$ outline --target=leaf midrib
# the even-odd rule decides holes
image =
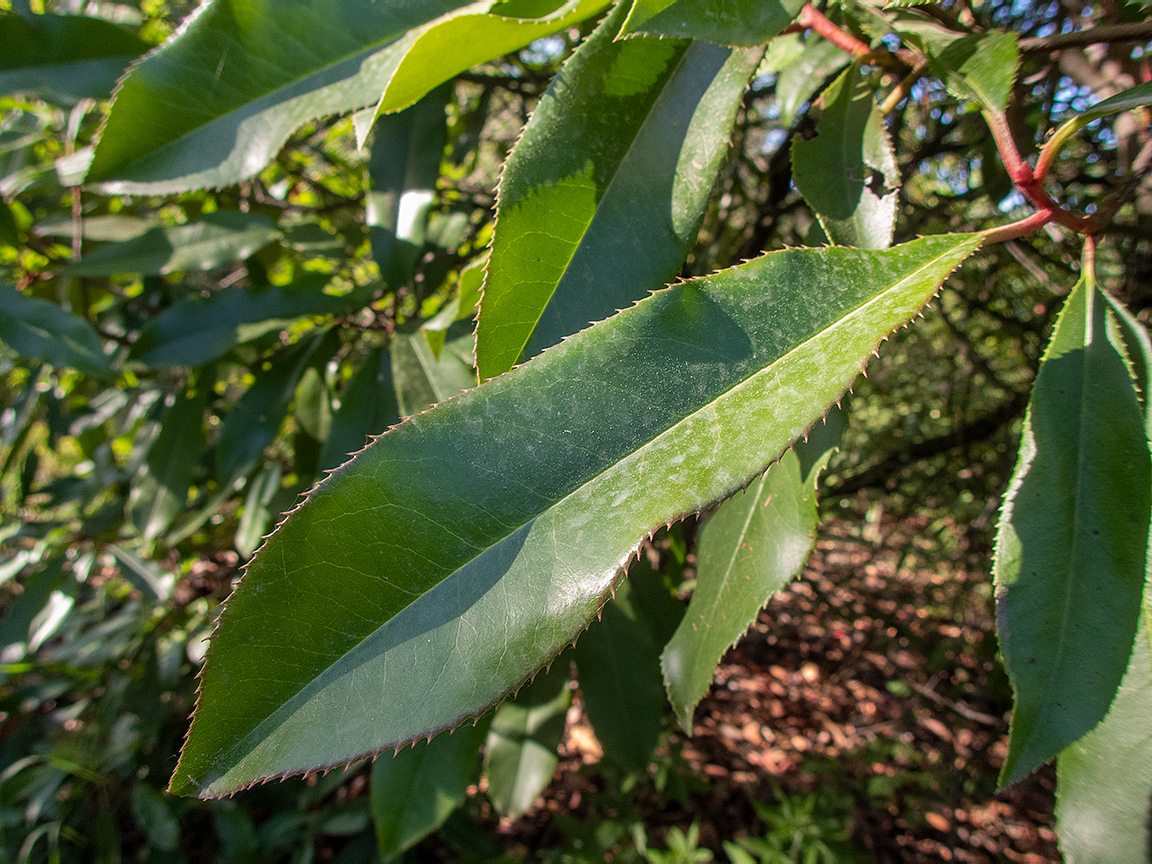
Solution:
[[[314,676],[252,728],[247,734],[210,763],[211,767],[224,766],[225,770],[234,763],[231,753],[243,752],[244,745],[278,716],[290,717],[296,710],[294,703],[316,682],[326,676],[348,655],[356,651],[438,586],[451,579],[487,552],[497,547],[546,513],[553,510],[622,465],[636,458],[658,441],[668,436],[709,406],[738,391],[752,380],[773,370],[792,355],[815,340],[826,336],[879,303],[890,294],[916,279],[921,273],[931,269],[941,260],[955,254],[959,244],[955,244],[854,308],[846,312],[826,327],[798,342],[772,362],[753,371],[641,445],[605,467],[551,503],[513,527],[505,534],[482,548],[479,553],[424,590],[368,634],[345,650],[330,664]],[[212,782],[192,781],[198,786],[206,789]],[[209,769],[199,772],[202,778],[211,773]]]

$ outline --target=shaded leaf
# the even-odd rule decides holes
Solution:
[[[438,357],[420,332],[408,334],[395,333],[392,343],[391,360],[396,399],[402,416],[410,416],[475,386],[475,376],[470,366],[464,362],[458,354],[451,351],[442,351]]]
[[[0,341],[20,355],[44,361],[56,367],[71,367],[86,374],[105,376],[109,371],[109,363],[99,336],[88,322],[66,312],[58,306],[46,300],[27,296],[6,283],[0,281]]]
[[[1145,421],[1117,334],[1114,314],[1100,296],[1088,267],[1063,308],[1037,376],[1024,427],[1017,467],[1005,500],[997,540],[994,569],[1001,648],[1016,695],[1008,752],[1000,782],[1015,783],[1092,729],[1106,714],[1129,662],[1145,580],[1152,478]]]
[[[1125,90],[1109,98],[1105,99],[1078,115],[1078,121],[1081,126],[1096,120],[1109,115],[1136,108],[1152,105],[1152,80]]]
[[[1152,622],[1144,609],[1126,674],[1104,721],[1081,739],[1069,745],[1058,758],[1058,777],[1056,817],[1061,849],[1068,864],[1107,863],[1122,861],[1147,862],[1152,851],[1152,722]]]
[[[370,436],[382,433],[401,419],[393,380],[391,355],[385,348],[377,348],[368,354],[340,399],[340,406],[332,418],[332,424],[321,454],[321,468],[332,468],[346,461],[348,457],[365,446]]]
[[[610,315],[675,277],[695,236],[746,85],[759,60],[760,51],[735,51],[702,42],[640,38],[612,42],[626,9],[620,5],[568,61],[541,100],[502,172],[494,237],[478,319],[476,345],[478,373],[482,380],[498,375],[568,335]]]
[[[102,19],[75,15],[35,14],[28,16],[0,14],[0,94],[19,93],[59,104],[72,105],[86,98],[107,98],[116,82],[131,61],[149,49],[149,45],[122,27]]]
[[[151,540],[159,536],[185,508],[193,474],[207,446],[204,417],[207,401],[207,388],[200,382],[181,391],[165,414],[159,434],[149,449],[145,461],[133,482],[128,504],[131,520],[144,539]]]
[[[763,44],[776,35],[795,19],[804,5],[803,0],[741,0],[737,2],[720,4],[707,0],[634,0],[619,35],[638,33],[658,36],[694,38],[732,46],[751,46]]]
[[[441,735],[427,742],[420,742],[391,756],[384,754],[372,766],[371,799],[379,852],[385,860],[405,850],[438,828],[465,798],[468,785],[473,781],[480,761],[480,750],[488,731],[488,722],[474,725],[467,722],[450,734]]]
[[[682,622],[660,657],[667,694],[682,728],[691,735],[693,710],[710,688],[716,667],[727,650],[747,631],[768,599],[799,574],[812,547],[817,520],[815,483],[838,441],[838,434],[814,436],[803,463],[796,450],[789,451],[746,489],[723,503],[704,525],[698,542],[696,587]],[[833,423],[839,429],[839,413],[835,411]]]
[[[306,339],[274,358],[266,369],[259,372],[252,386],[243,394],[224,419],[216,443],[217,476],[221,484],[227,486],[239,475],[247,472],[277,435],[289,409],[298,384],[305,371],[314,363],[326,363],[339,340],[335,330],[330,330]]]
[[[578,642],[573,653],[586,712],[606,755],[625,767],[637,771],[645,771],[658,742],[665,702],[659,667],[659,649],[653,642],[634,599],[630,583],[638,575],[630,573],[630,579],[617,586],[614,598],[603,607],[601,618]],[[650,571],[643,575],[660,577]],[[639,562],[631,570],[641,569]]]
[[[249,485],[242,514],[233,541],[236,549],[244,559],[248,559],[254,553],[261,543],[274,515],[271,511],[270,507],[280,489],[282,470],[278,462],[270,461],[261,468]]]
[[[504,703],[493,716],[485,750],[485,771],[488,782],[488,796],[499,813],[505,817],[517,818],[530,808],[551,780],[559,761],[557,750],[565,732],[567,711],[571,703],[572,693],[568,686],[567,663],[558,663],[556,669],[541,675],[519,692],[514,700]]]
[[[824,107],[815,138],[796,137],[791,148],[793,179],[805,199],[816,213],[827,236],[833,243],[868,248],[884,248],[890,245],[895,222],[899,177],[891,142],[884,124],[884,119],[861,73],[860,63],[854,63],[820,96]]]
[[[246,258],[280,237],[280,231],[262,214],[233,211],[220,211],[204,215],[199,222],[176,226],[154,227],[137,236],[98,248],[64,269],[71,274],[81,276],[111,276],[124,273],[163,274],[184,270],[205,270]]]
[[[839,398],[882,337],[916,313],[951,270],[980,244],[979,235],[929,237],[891,250],[780,250],[722,273],[663,289],[607,321],[566,340],[525,365],[395,427],[320,483],[265,544],[228,602],[203,673],[199,708],[171,787],[175,792],[217,795],[269,776],[335,763],[425,736],[477,714],[526,679],[576,636],[600,607],[638,545],[651,530],[730,494],[760,472]]]
[[[131,358],[153,368],[202,365],[221,356],[236,345],[287,327],[304,316],[345,314],[360,306],[366,297],[359,293],[336,297],[323,293],[329,278],[318,274],[309,274],[287,286],[271,286],[261,291],[234,288],[211,295],[207,298],[191,297],[179,301],[146,324],[131,351]]]
[[[161,601],[166,601],[170,596],[175,583],[175,575],[162,570],[155,562],[143,559],[123,547],[111,544],[106,548],[122,566],[121,573],[132,585],[143,593]]]

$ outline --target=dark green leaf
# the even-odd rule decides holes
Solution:
[[[98,18],[69,15],[40,14],[24,17],[0,13],[0,94],[22,93],[27,96],[69,106],[86,98],[107,98],[116,82],[131,61],[149,49],[149,45],[120,26]]]
[[[577,51],[540,102],[502,173],[496,225],[475,342],[480,379],[492,378],[592,322],[603,319],[673,279],[695,237],[743,92],[760,56],[760,51],[735,51],[702,42],[640,38],[612,42],[626,9],[621,5]]]
[[[1097,727],[1063,751],[1058,759],[1057,822],[1061,848],[1068,864],[1091,862],[1147,862],[1152,851],[1152,654],[1152,624],[1145,609],[1140,622],[1129,666],[1108,714]]]
[[[244,559],[250,558],[262,541],[274,515],[271,511],[270,507],[280,489],[282,470],[278,462],[268,462],[256,475],[249,485],[242,514],[233,540],[236,549]]]
[[[236,345],[290,325],[306,315],[342,315],[358,307],[364,299],[359,293],[336,298],[322,292],[329,279],[318,274],[309,274],[287,287],[273,286],[259,292],[235,288],[212,295],[208,298],[192,297],[181,300],[152,320],[144,327],[132,350],[131,358],[153,368],[202,365],[221,356]]]
[[[890,245],[895,221],[899,175],[884,119],[861,73],[859,63],[854,63],[820,97],[824,107],[815,138],[794,138],[791,152],[794,182],[810,206],[815,211],[828,238],[834,243],[865,248],[884,248]]]
[[[332,423],[332,410],[330,396],[323,376],[317,368],[313,367],[305,371],[297,387],[294,402],[294,415],[299,426],[310,436],[317,441],[322,442],[327,438]]]
[[[109,244],[93,251],[66,268],[67,272],[80,276],[110,276],[129,273],[162,274],[185,270],[205,270],[246,258],[280,237],[280,232],[267,218],[259,214],[230,211],[221,211],[205,215],[200,222],[170,227],[154,227],[131,239]]]
[[[600,607],[642,539],[655,527],[709,505],[746,484],[837,401],[883,336],[912,317],[952,269],[980,244],[979,235],[930,237],[886,251],[833,248],[778,251],[713,276],[675,285],[545,352],[527,364],[395,427],[319,484],[268,541],[229,600],[204,671],[198,711],[171,788],[216,796],[266,777],[336,763],[431,734],[481,712],[536,671],[579,633]]]
[[[411,748],[398,751],[394,756],[382,755],[372,766],[371,799],[380,855],[386,860],[408,848],[438,828],[464,799],[468,785],[473,781],[479,765],[480,751],[488,731],[488,722],[475,725],[467,722],[450,734],[442,734],[427,742],[417,742]]]
[[[175,398],[170,409],[165,413],[159,435],[149,448],[146,459],[135,479],[129,497],[129,512],[134,525],[145,540],[152,540],[159,536],[185,508],[193,474],[206,448],[205,415],[207,388],[200,383],[182,391]]]
[[[143,559],[131,552],[119,546],[109,544],[107,548],[122,566],[121,573],[132,585],[142,592],[162,602],[168,599],[175,584],[175,575],[163,571],[155,562]]]
[[[216,444],[217,476],[222,485],[229,485],[235,478],[249,470],[278,433],[290,406],[298,384],[305,371],[314,363],[327,362],[338,338],[332,330],[308,338],[270,361],[269,367],[256,375],[256,379],[223,420]]]
[[[803,466],[797,451],[790,451],[745,490],[722,504],[705,524],[699,538],[696,587],[683,621],[660,657],[668,695],[682,728],[691,734],[694,709],[711,685],[713,674],[724,653],[745,633],[769,598],[800,573],[811,549],[817,520],[815,480],[837,444],[835,436],[813,440]]]
[[[18,354],[43,361],[57,367],[71,367],[81,372],[102,377],[109,373],[109,364],[99,337],[89,323],[46,300],[26,296],[8,284],[0,281],[0,340]]]
[[[340,399],[340,406],[333,417],[331,427],[322,452],[321,463],[323,468],[333,468],[347,460],[350,455],[362,449],[368,442],[370,436],[382,433],[401,419],[393,379],[391,355],[385,348],[378,348],[368,354]]]
[[[638,33],[658,36],[694,38],[731,46],[750,46],[763,44],[779,33],[798,15],[804,4],[803,0],[740,0],[734,3],[717,3],[712,0],[635,0],[619,35]]]
[[[1152,476],[1145,421],[1118,336],[1114,314],[1100,297],[1090,270],[1086,271],[1064,305],[1038,374],[1024,427],[1017,467],[1005,500],[997,541],[995,568],[997,607],[1002,651],[1016,694],[1008,754],[1000,776],[1004,784],[1016,782],[1092,729],[1106,714],[1129,662],[1145,580]]]
[[[646,770],[658,742],[665,701],[660,675],[659,650],[652,640],[634,600],[629,581],[618,585],[614,598],[603,607],[601,618],[578,642],[573,655],[576,664],[586,712],[606,755],[627,768],[641,772]]]
[[[557,750],[565,732],[567,711],[571,703],[572,693],[568,685],[568,663],[560,662],[554,670],[540,676],[523,688],[513,701],[504,703],[493,716],[485,750],[485,763],[489,797],[497,811],[504,816],[516,819],[529,809],[551,780],[559,761]]]

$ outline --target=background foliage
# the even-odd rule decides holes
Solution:
[[[1104,367],[1124,359],[1139,378],[1152,263],[1146,96],[1129,96],[1125,114],[1086,110],[1149,79],[1147,10],[1140,5],[953,3],[908,10],[845,3],[823,10],[834,23],[880,51],[858,60],[807,25],[776,36],[802,12],[799,3],[753,4],[738,25],[699,13],[708,4],[482,3],[450,9],[400,2],[390,18],[359,2],[298,4],[300,15],[240,15],[248,4],[131,3],[0,3],[0,529],[3,617],[0,621],[0,850],[11,859],[372,860],[383,853],[493,860],[525,850],[484,831],[529,812],[572,744],[570,717],[587,717],[604,758],[585,772],[591,829],[573,822],[532,834],[533,854],[558,860],[848,860],[868,845],[862,812],[916,810],[940,791],[839,779],[815,792],[768,785],[737,831],[719,834],[691,816],[708,785],[688,769],[683,735],[723,653],[803,563],[817,517],[879,535],[903,518],[921,526],[902,556],[991,567],[993,532],[1014,465],[1041,356],[1058,357],[1094,319]],[[397,755],[204,803],[164,792],[187,728],[206,639],[241,567],[300,496],[372,436],[495,375],[669,282],[708,275],[777,248],[839,243],[877,250],[924,235],[978,232],[1026,217],[1039,205],[994,142],[982,112],[999,112],[1026,156],[1069,118],[1081,119],[1047,172],[1047,192],[1077,212],[1108,214],[1091,267],[1052,334],[1081,257],[1074,231],[1058,223],[984,247],[948,280],[922,321],[892,338],[834,419],[710,519],[693,516],[656,534],[587,635],[497,711]],[[648,378],[604,377],[622,388],[592,420],[634,436],[650,421],[629,411],[688,399],[693,385],[655,360]],[[676,659],[678,623],[732,614],[668,710],[660,672]],[[1080,827],[1102,796],[1079,786],[1060,799],[1067,857],[1090,861],[1102,842]],[[1003,679],[947,679],[942,696],[1003,716],[1012,697]],[[1108,717],[1139,743],[1148,672],[1135,661],[1123,687],[1138,696]],[[1117,734],[1102,726],[1060,754],[1066,777],[1097,763]],[[1144,427],[1132,388],[1092,391],[1098,416]],[[593,343],[591,334],[476,392],[505,390]],[[1149,487],[1108,444],[1086,449],[1108,457],[1083,474]],[[756,580],[739,600],[710,598],[700,570]],[[756,530],[774,539],[775,570],[731,552]],[[429,557],[458,540],[465,519],[456,513],[427,535]],[[456,473],[449,437],[436,460],[400,479]],[[1010,754],[1005,779],[1019,779],[1051,753]],[[1104,529],[1148,504],[1124,493]],[[525,243],[562,267],[526,265]],[[990,578],[975,594],[989,628]],[[816,417],[840,392],[832,387],[812,401]],[[655,496],[674,484],[671,471],[651,479]],[[899,741],[873,759],[899,765]],[[1088,381],[1129,380],[1089,369]],[[1096,697],[1109,707],[1116,681]],[[894,587],[868,588],[883,603]],[[1067,741],[1097,725],[1089,716]],[[1038,498],[1060,498],[1063,480]]]

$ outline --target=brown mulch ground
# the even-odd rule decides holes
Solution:
[[[773,803],[779,794],[802,796],[813,794],[843,816],[861,860],[901,862],[1060,862],[1053,825],[1054,773],[1047,768],[1009,790],[996,793],[995,778],[1005,755],[1010,689],[996,659],[987,553],[941,565],[926,563],[928,524],[911,520],[863,531],[843,523],[827,524],[802,578],[771,602],[747,636],[727,655],[717,671],[712,691],[697,710],[695,736],[671,743],[696,776],[707,779],[685,804],[645,816],[655,826],[700,824],[700,843],[720,853],[721,841],[765,831],[751,801]],[[551,818],[560,813],[591,818],[586,800],[595,789],[596,741],[577,710],[569,729],[561,771],[537,807],[519,822],[500,826],[505,842],[528,857],[556,840]]]

